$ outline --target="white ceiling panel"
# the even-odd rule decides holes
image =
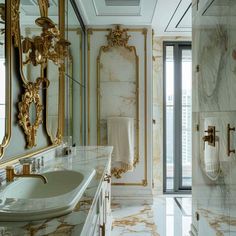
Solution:
[[[191,6],[192,2],[191,0],[159,0],[156,9],[152,24],[156,36],[191,36],[192,22],[192,10]]]
[[[156,6],[158,0],[130,0],[126,1],[122,0],[75,0],[82,14],[85,24],[90,25],[98,25],[117,24],[140,25],[151,25]]]
[[[136,6],[118,6],[118,2],[119,1],[115,1],[114,4],[116,3],[117,5],[113,6],[107,5],[105,1],[103,0],[93,0],[93,8],[94,6],[96,16],[141,16],[141,7],[140,5]],[[122,1],[119,3],[122,4]]]
[[[191,4],[192,0],[75,0],[81,13],[86,25],[103,25],[114,24],[137,25],[151,25],[154,29],[155,34],[161,36],[191,36],[192,21],[191,10]]]

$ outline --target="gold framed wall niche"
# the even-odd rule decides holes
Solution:
[[[134,145],[134,157],[133,166],[117,167],[112,167],[111,174],[116,178],[121,178],[124,173],[135,167],[139,160],[139,81],[139,58],[137,54],[135,46],[129,46],[128,41],[131,36],[127,34],[127,29],[122,29],[118,24],[114,29],[110,29],[109,33],[107,36],[107,45],[100,47],[99,54],[97,58],[97,145],[107,145],[107,118],[116,116],[121,117],[129,117],[134,119],[135,132],[134,134],[135,138]]]
[[[5,123],[3,124],[2,122],[1,127],[3,128],[3,132],[0,138],[0,159],[2,159],[4,154],[5,149],[8,145],[10,141],[11,137],[12,123],[12,71],[11,73],[12,67],[12,63],[11,32],[11,11],[10,9],[12,0],[5,0],[5,2],[0,4],[0,16],[2,23],[3,26],[4,24],[4,28],[1,28],[1,35],[4,37],[1,37],[2,42],[1,43],[1,47],[3,47],[3,54],[5,57],[5,61],[4,59],[3,64],[5,64],[5,73],[1,72],[1,82],[2,80],[1,87],[5,90],[4,93],[4,99],[5,100],[0,103],[4,106],[3,112],[1,109],[1,113],[5,113],[5,117],[1,120]],[[3,74],[6,76],[2,76]]]
[[[144,160],[143,166],[144,170],[144,178],[140,181],[133,181],[112,183],[112,185],[121,186],[144,186],[144,187],[148,185],[148,175],[147,170],[148,166],[147,159],[147,106],[147,51],[147,42],[148,28],[127,28],[127,32],[136,33],[143,37],[143,48],[141,52],[143,56],[143,63],[142,61],[143,72],[142,77],[143,75],[144,95],[143,99],[144,109],[144,118],[143,116],[144,122],[143,126],[144,140],[144,152],[143,156]],[[91,91],[92,87],[92,78],[93,74],[91,72],[92,67],[91,66],[91,61],[93,58],[93,51],[91,46],[96,37],[96,33],[110,32],[110,28],[88,28],[87,31],[87,88],[87,133],[88,131],[87,137],[87,141],[91,146],[91,141],[92,137],[91,136],[93,132],[91,125],[92,117],[90,113],[92,112],[92,104],[93,100],[91,99],[92,93]]]

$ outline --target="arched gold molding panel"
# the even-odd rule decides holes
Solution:
[[[10,11],[11,4],[11,0],[4,0],[6,1],[1,1],[0,6],[0,22],[1,20],[0,27],[0,55],[1,71],[1,86],[0,95],[1,99],[0,104],[0,123],[1,121],[0,128],[1,126],[0,135],[0,160],[3,156],[4,152],[10,141],[11,136],[12,102],[12,92],[11,85],[12,81],[11,74],[11,9]]]
[[[135,46],[130,46],[128,42],[131,36],[127,34],[128,29],[122,29],[118,24],[114,29],[110,29],[107,38],[107,45],[100,47],[99,54],[97,58],[97,133],[97,141],[98,145],[107,145],[106,126],[106,121],[108,117],[115,116],[125,116],[134,118],[135,122],[135,156],[132,166],[116,167],[112,167],[111,173],[116,178],[121,178],[124,173],[134,168],[139,161],[139,86],[139,58],[137,54]],[[109,93],[109,99],[106,99],[106,93]]]
[[[22,32],[25,25],[21,22],[22,18],[20,14],[21,0],[16,0],[11,2],[12,20],[12,34],[14,42],[14,46],[18,48],[19,52],[19,60],[20,74],[25,92],[22,96],[22,101],[18,102],[19,113],[18,117],[20,126],[22,127],[26,137],[26,147],[31,148],[37,145],[36,138],[37,130],[40,124],[43,123],[42,112],[44,108],[41,101],[40,92],[41,89],[49,89],[51,79],[49,76],[49,64],[53,65],[54,71],[58,71],[56,79],[58,82],[56,97],[57,103],[57,125],[53,131],[49,130],[48,125],[48,119],[46,119],[46,123],[48,134],[53,145],[61,143],[63,133],[64,95],[64,60],[68,53],[68,47],[70,43],[64,39],[64,0],[58,0],[58,13],[59,29],[53,20],[48,17],[49,8],[50,6],[48,0],[38,0],[38,15],[34,21],[37,28],[33,35],[22,35],[21,28],[22,26]],[[46,116],[48,117],[48,109],[46,109]]]

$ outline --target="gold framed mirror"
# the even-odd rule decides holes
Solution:
[[[23,129],[26,139],[26,147],[31,148],[37,145],[36,136],[38,127],[43,123],[43,116],[42,112],[44,108],[42,98],[44,93],[42,89],[46,89],[46,130],[52,144],[58,144],[61,142],[63,133],[64,95],[63,87],[64,83],[64,60],[68,53],[68,47],[70,43],[64,39],[64,16],[63,12],[64,6],[64,0],[55,1],[43,0],[38,0],[31,4],[28,4],[23,1],[15,0],[11,5],[13,23],[12,24],[12,34],[14,41],[14,46],[19,49],[19,69],[22,81],[25,92],[22,96],[22,100],[18,103],[19,112],[18,117],[18,123]],[[33,103],[35,114],[30,112]],[[53,94],[53,99],[51,100],[48,94]],[[35,115],[35,120],[30,116],[33,114]],[[53,109],[49,108],[53,105],[49,103],[54,103]],[[53,116],[53,121],[52,123],[50,117]]]
[[[0,0],[0,71],[1,76],[0,95],[0,155],[1,159],[4,153],[4,150],[7,146],[10,140],[11,136],[11,112],[12,114],[11,105],[12,98],[11,91],[11,34],[11,13],[10,8],[11,4],[11,0]]]

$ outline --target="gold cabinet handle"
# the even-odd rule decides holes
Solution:
[[[229,157],[231,153],[235,153],[235,149],[231,149],[230,145],[231,147],[231,138],[230,133],[231,131],[235,131],[235,127],[230,127],[230,124],[228,124],[227,127],[227,154]]]

